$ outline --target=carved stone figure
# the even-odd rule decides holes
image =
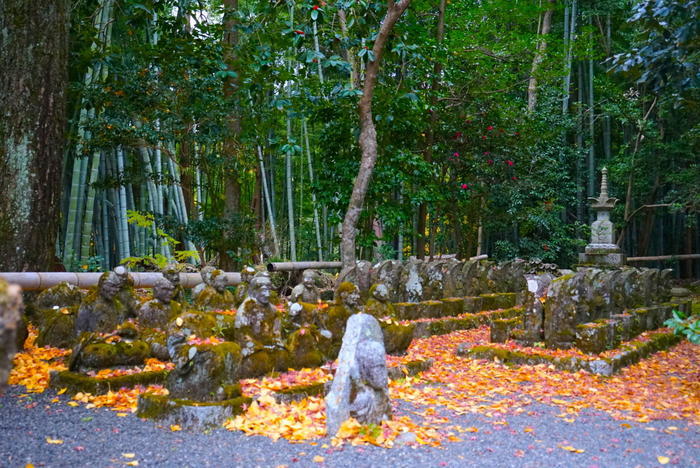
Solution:
[[[302,278],[302,282],[293,288],[290,298],[290,302],[296,302],[317,303],[320,298],[318,289],[315,283],[316,279],[316,271],[308,269],[303,272]]]
[[[381,319],[387,317],[393,317],[395,313],[393,304],[389,302],[389,291],[385,284],[374,284],[370,289],[370,297],[365,305],[364,312],[369,314],[378,319]]]
[[[213,266],[204,266],[200,271],[200,275],[202,279],[202,283],[195,285],[192,289],[192,298],[195,302],[200,293],[208,286],[210,286],[211,278],[211,273],[217,268]]]
[[[228,282],[226,274],[222,270],[214,269],[209,276],[209,284],[200,292],[195,301],[195,306],[199,309],[206,311],[219,310],[227,310],[234,307],[234,298],[232,293],[226,289]]]
[[[138,314],[138,321],[143,327],[165,329],[169,321],[179,314],[181,310],[180,303],[172,300],[175,294],[176,288],[169,280],[164,278],[157,281],[153,289],[154,299],[144,303],[139,307]]]
[[[181,304],[185,302],[184,289],[181,285],[180,276],[182,269],[182,265],[177,263],[169,263],[163,268],[162,273],[163,277],[171,283],[174,287],[172,299],[173,300]]]
[[[248,355],[257,350],[267,347],[281,346],[281,319],[276,309],[270,302],[272,284],[269,276],[263,274],[254,277],[250,284],[250,295],[246,298],[237,311],[235,322],[236,332],[241,343],[243,355]]]
[[[328,394],[325,399],[326,405],[326,427],[327,435],[334,436],[344,421],[350,417],[355,417],[363,424],[378,424],[391,417],[391,409],[388,394],[388,381],[382,333],[377,320],[368,314],[359,313],[352,316],[348,321],[338,360],[338,366]]]
[[[115,280],[118,284],[119,290],[116,295],[119,300],[126,308],[128,317],[135,317],[139,304],[134,291],[134,282],[128,273],[127,269],[122,265],[115,267],[113,271]]]
[[[98,282],[98,288],[86,297],[81,304],[79,308],[75,324],[76,331],[78,335],[83,332],[108,332],[112,331],[129,316],[128,310],[118,297],[123,284],[123,279],[115,272],[107,272],[102,274]]]
[[[249,294],[249,288],[250,282],[256,273],[255,269],[249,266],[247,266],[242,269],[240,273],[241,277],[241,283],[237,286],[235,290],[234,295],[235,306],[239,307]]]

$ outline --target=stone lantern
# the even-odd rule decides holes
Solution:
[[[608,193],[607,176],[607,169],[603,167],[600,194],[597,198],[589,198],[593,203],[590,207],[596,211],[596,219],[591,226],[591,239],[589,244],[585,248],[585,252],[579,255],[579,261],[585,264],[589,264],[615,266],[622,266],[625,262],[625,255],[619,247],[615,244],[614,235],[614,228],[613,224],[610,220],[610,213],[619,199],[609,197]]]

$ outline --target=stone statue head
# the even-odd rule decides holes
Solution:
[[[383,345],[377,341],[365,340],[357,344],[356,355],[360,376],[369,386],[378,390],[382,389],[386,389],[388,376],[387,375],[385,351]]]
[[[98,291],[100,296],[108,301],[112,301],[116,295],[121,289],[124,281],[114,272],[107,272],[102,274],[98,282]]]
[[[316,287],[315,283],[316,277],[316,273],[314,270],[308,269],[303,271],[302,278],[302,284],[308,289],[312,289]]]
[[[170,281],[164,278],[157,280],[154,286],[153,291],[154,298],[160,302],[164,304],[169,304],[173,297],[175,288],[174,284]]]
[[[335,292],[335,300],[336,304],[341,304],[349,308],[353,309],[360,305],[360,293],[359,288],[355,285],[349,282],[342,282],[338,287]]]
[[[222,293],[224,292],[228,282],[226,274],[222,270],[214,269],[210,275],[210,284],[217,292]]]
[[[272,287],[272,282],[268,275],[260,275],[253,278],[250,283],[250,295],[253,299],[259,303],[266,305],[270,304],[270,299]]]
[[[115,280],[117,281],[120,288],[125,286],[128,284],[129,280],[128,270],[124,266],[120,265],[114,268],[113,272],[115,276]]]
[[[382,283],[375,285],[372,292],[372,297],[378,301],[383,303],[389,301],[389,291],[386,285]]]
[[[162,273],[163,277],[175,286],[179,286],[180,282],[180,277],[181,265],[177,263],[169,263],[163,268]]]
[[[241,277],[241,281],[245,283],[250,283],[252,279],[255,275],[256,271],[253,267],[249,266],[245,266],[241,271],[240,273]]]

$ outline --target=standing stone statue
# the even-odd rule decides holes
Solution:
[[[293,302],[317,303],[320,299],[319,291],[316,282],[317,275],[315,271],[310,269],[308,269],[303,271],[302,282],[293,288],[290,297],[290,301]]]
[[[395,317],[395,310],[393,304],[389,300],[389,291],[385,284],[380,283],[373,285],[370,289],[370,298],[368,299],[364,308],[364,312],[373,316],[379,320],[388,317]]]
[[[344,421],[354,416],[361,424],[379,424],[384,420],[391,419],[391,406],[388,396],[388,379],[385,353],[381,329],[376,319],[370,315],[363,313],[356,313],[348,321],[338,360],[338,366],[328,394],[325,398],[326,406],[326,435],[334,437]]]
[[[97,290],[87,296],[80,305],[75,323],[76,332],[79,336],[82,332],[110,332],[129,317],[127,308],[118,297],[118,295],[122,289],[123,280],[115,271],[103,273],[99,278]]]
[[[249,291],[250,283],[254,276],[256,272],[254,268],[249,266],[245,266],[240,273],[241,278],[241,282],[236,288],[234,294],[234,299],[235,307],[238,308],[242,303],[249,295]]]
[[[281,319],[276,309],[270,302],[272,283],[269,277],[265,273],[252,278],[250,285],[250,295],[244,301],[238,309],[235,320],[236,333],[239,339],[244,357],[264,347],[282,346],[281,335]]]
[[[17,328],[23,313],[23,304],[21,290],[19,286],[15,285],[8,285],[4,280],[0,279],[0,395],[4,392],[12,365],[12,361],[17,349],[16,336],[17,332]]]
[[[116,296],[122,304],[126,307],[127,313],[127,318],[135,317],[139,304],[134,291],[134,281],[128,273],[128,271],[125,267],[120,265],[114,268],[113,273],[114,273],[113,277],[117,283],[119,289]]]
[[[222,270],[216,269],[210,272],[209,280],[209,284],[200,292],[195,301],[195,306],[199,309],[206,311],[221,310],[226,310],[234,308],[234,298],[232,293],[226,289],[228,282],[228,278]]]
[[[165,329],[169,321],[178,315],[181,310],[180,303],[172,300],[175,294],[176,288],[169,280],[164,278],[157,281],[153,289],[153,293],[154,299],[141,304],[138,310],[138,320],[141,325],[148,328],[158,328]]]

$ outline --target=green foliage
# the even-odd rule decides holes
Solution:
[[[673,317],[664,322],[665,325],[673,329],[675,334],[684,335],[691,343],[700,344],[700,317],[693,315],[686,317],[681,311],[673,310]]]

